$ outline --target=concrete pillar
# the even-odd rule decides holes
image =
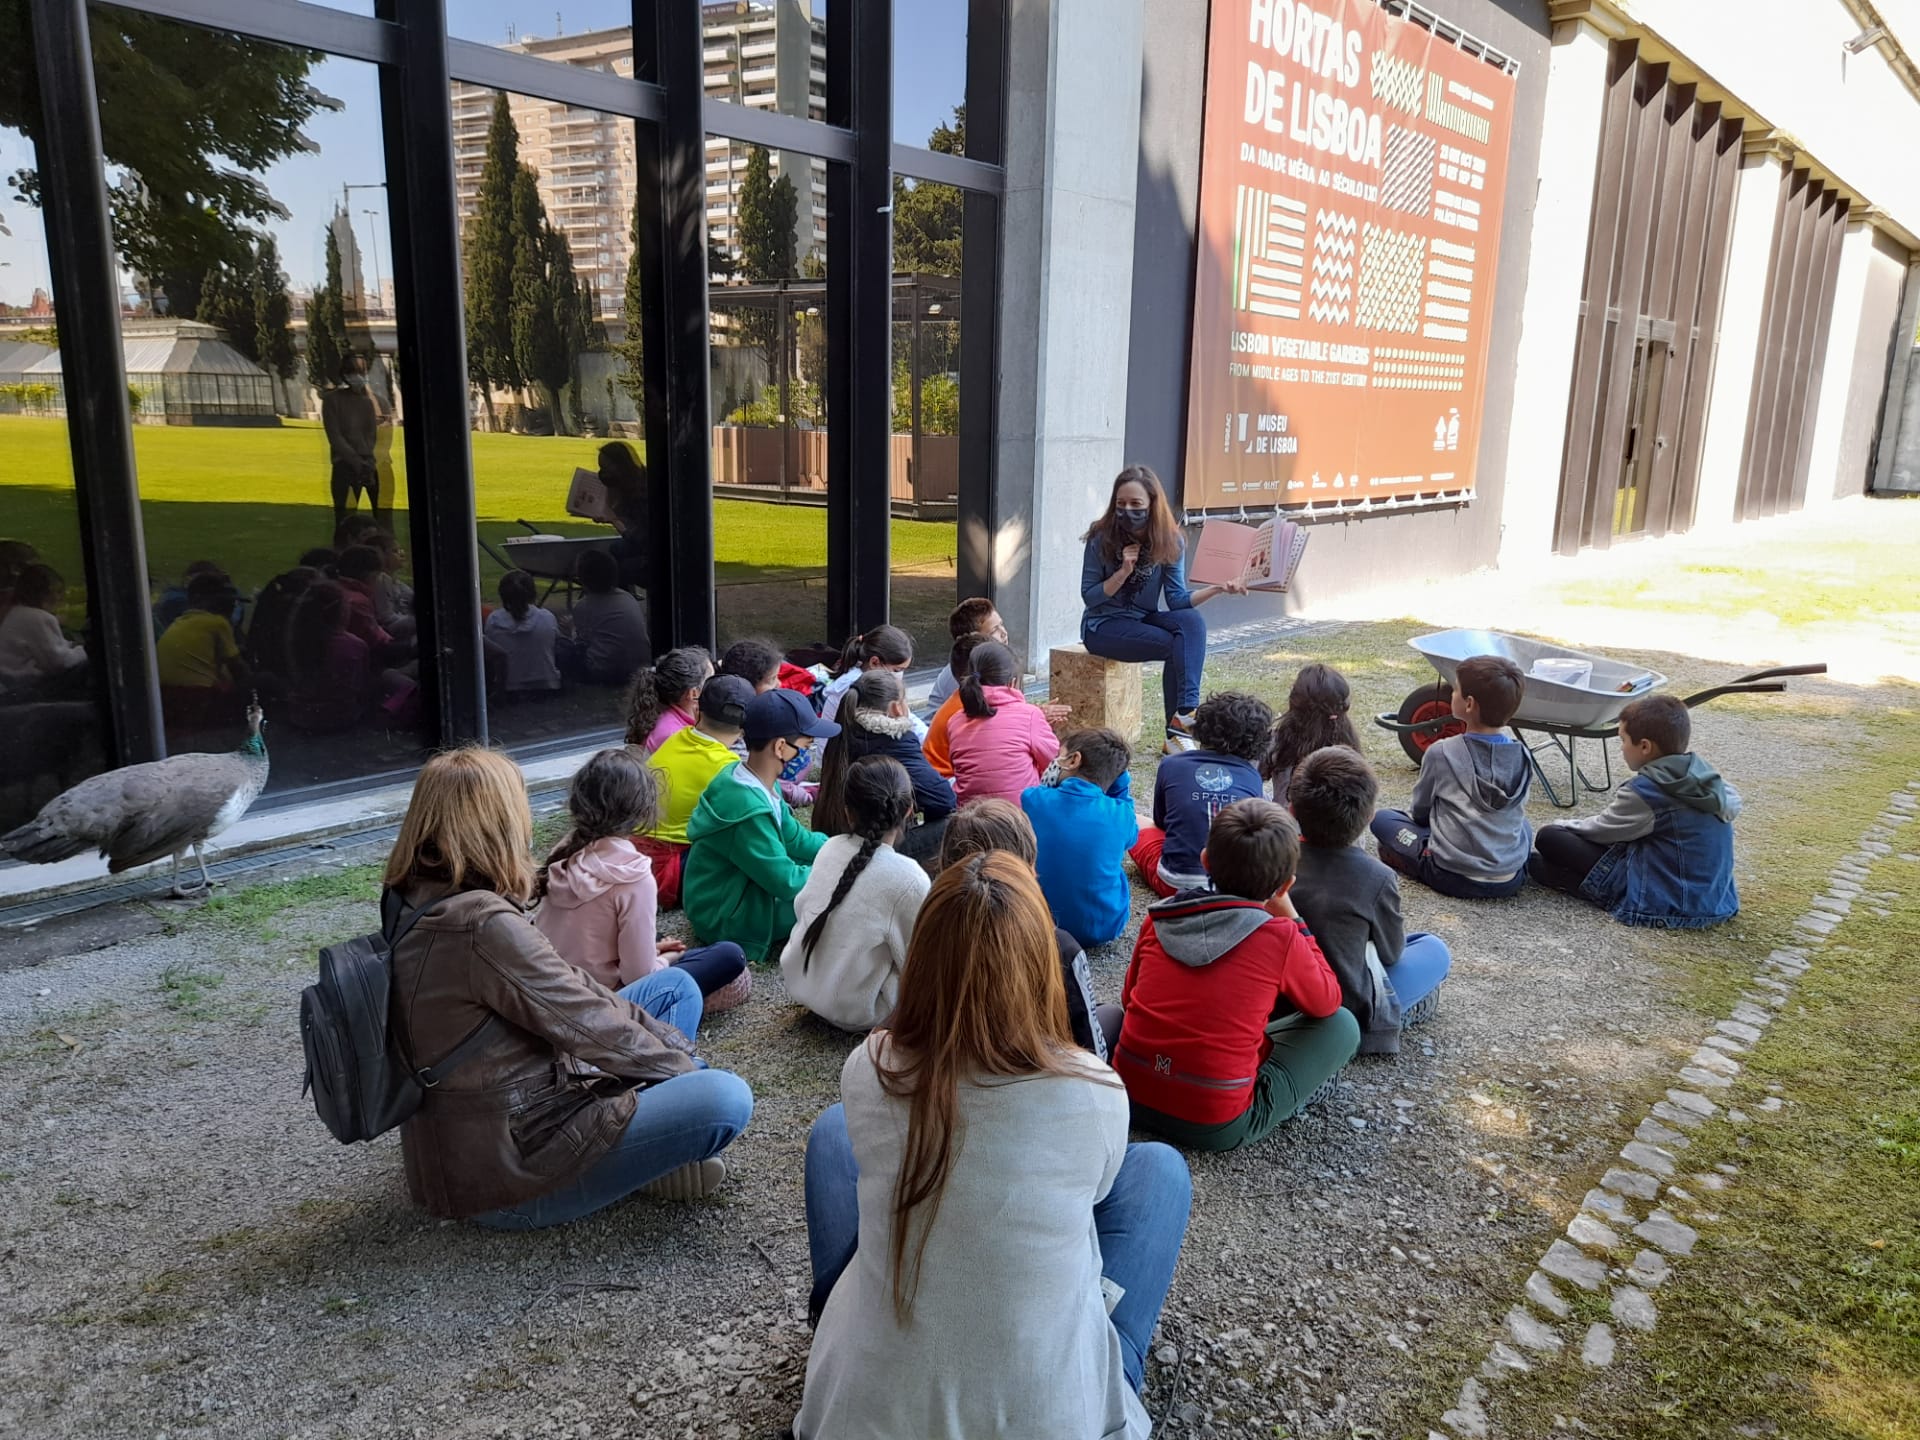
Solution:
[[[1554,27],[1540,154],[1552,161],[1542,165],[1536,192],[1518,350],[1512,422],[1507,449],[1499,563],[1503,569],[1542,563],[1551,553],[1584,274],[1580,260],[1587,252],[1604,112],[1610,35],[1594,22],[1607,20],[1597,8],[1583,18],[1563,21]]]
[[[1910,342],[1920,324],[1920,259],[1910,258],[1895,330],[1896,336],[1910,343],[1896,342],[1881,414],[1877,463],[1871,489],[1884,493],[1920,493],[1920,364],[1915,361],[1920,348]]]
[[[1103,508],[1114,476],[1123,467],[1140,116],[1144,0],[1012,0],[1007,45],[1006,183],[1001,263],[998,473],[993,522],[997,604],[1030,668],[1044,668],[1049,646],[1078,639],[1081,534]]]
[[[1850,430],[1858,430],[1858,417],[1851,416],[1855,378],[1854,357],[1865,315],[1874,244],[1873,230],[1863,219],[1850,219],[1843,236],[1832,305],[1832,316],[1822,363],[1820,386],[1815,409],[1805,508],[1811,511],[1835,499],[1839,464],[1864,452],[1848,443]],[[1884,359],[1884,341],[1877,358]]]
[[[1791,158],[1791,148],[1776,131],[1750,132],[1745,138],[1741,169],[1737,178],[1715,364],[1708,405],[1695,512],[1697,530],[1726,526],[1734,521],[1770,266],[1783,172]]]

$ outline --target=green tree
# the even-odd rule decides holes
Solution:
[[[618,384],[631,400],[643,428],[645,416],[644,354],[642,323],[643,280],[639,213],[637,205],[629,230],[631,248],[625,276],[622,303],[624,334],[620,342],[609,347],[619,358]]]
[[[795,226],[797,217],[797,195],[788,177],[772,178],[769,152],[756,145],[750,151],[737,203],[736,222],[741,244],[740,271],[752,282],[776,282],[794,277],[796,264]],[[733,313],[733,325],[742,345],[756,347],[764,354],[769,379],[780,374],[780,338],[776,313],[769,308],[745,305]]]
[[[539,196],[535,171],[522,166],[513,189],[515,246],[511,322],[515,364],[525,383],[537,387],[557,433],[567,433],[562,398],[575,373],[578,356],[585,346],[588,323],[583,295],[565,236],[550,224]]]
[[[525,378],[517,365],[513,332],[514,276],[517,254],[514,189],[520,170],[517,133],[506,94],[496,94],[475,207],[464,238],[462,257],[466,285],[465,301],[469,380],[480,389],[490,430],[498,425],[491,393],[495,387],[518,388]]]
[[[252,258],[239,267],[222,264],[209,270],[203,278],[195,319],[220,329],[234,349],[250,360],[257,360],[251,280]]]
[[[250,279],[252,313],[253,359],[278,380],[282,394],[296,367],[295,345],[291,325],[291,301],[288,291],[288,278],[281,268],[275,240],[270,235],[261,237],[256,249]]]
[[[771,281],[789,278],[795,274],[796,250],[797,194],[790,179],[783,175],[776,181],[772,178],[769,153],[764,147],[754,146],[750,151],[737,205],[737,225],[741,242],[741,270],[750,281]]]
[[[313,148],[300,128],[319,108],[339,105],[307,84],[320,53],[178,23],[171,19],[108,7],[88,14],[106,162],[128,173],[109,193],[116,245],[126,266],[165,288],[173,314],[196,315],[205,273],[220,266],[242,268],[250,254],[254,230],[287,213],[258,176],[284,157]],[[0,0],[0,126],[36,136],[43,122],[24,0]],[[39,204],[38,173],[26,168],[10,177],[15,190],[29,204]]]
[[[896,177],[894,182],[893,229],[894,268],[899,271],[958,276],[961,272],[964,196],[957,188],[935,183],[910,181]],[[965,105],[954,108],[954,124],[937,126],[929,137],[928,148],[940,153],[965,155]]]
[[[316,388],[338,385],[342,378],[343,363],[350,346],[346,331],[341,256],[334,231],[328,226],[325,245],[326,279],[306,306],[307,326],[306,364],[309,383]]]

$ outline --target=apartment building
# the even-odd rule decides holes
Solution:
[[[509,95],[523,160],[537,171],[542,199],[553,224],[569,239],[577,272],[590,282],[604,313],[618,311],[631,249],[630,227],[636,181],[634,125],[624,118],[527,96]],[[825,24],[810,15],[804,0],[728,0],[703,6],[707,97],[819,120],[825,117]],[[456,81],[452,97],[459,216],[463,229],[476,206],[494,97],[491,89]],[[521,36],[506,47],[542,59],[631,77],[633,72],[632,29],[623,26],[552,37]],[[706,155],[709,229],[722,252],[738,256],[737,202],[751,147],[711,136]],[[790,178],[797,194],[796,255],[825,255],[826,163],[814,157],[775,154],[774,175]]]

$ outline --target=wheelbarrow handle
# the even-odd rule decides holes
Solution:
[[[1755,683],[1734,682],[1702,691],[1684,698],[1683,703],[1690,709],[1720,697],[1731,694],[1783,693],[1787,687],[1781,683]]]
[[[1774,668],[1739,677],[1733,684],[1745,684],[1785,677],[1826,674],[1829,668],[1823,661],[1805,664]]]
[[[1374,721],[1379,727],[1398,734],[1415,734],[1435,732],[1449,725],[1457,724],[1455,717],[1449,714],[1418,722],[1402,722],[1396,712],[1382,712],[1374,716]]]

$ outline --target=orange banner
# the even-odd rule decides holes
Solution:
[[[1506,70],[1364,0],[1214,0],[1210,24],[1184,494],[1185,508],[1300,506],[1339,508],[1390,497],[1464,497],[1474,486],[1515,82]]]

